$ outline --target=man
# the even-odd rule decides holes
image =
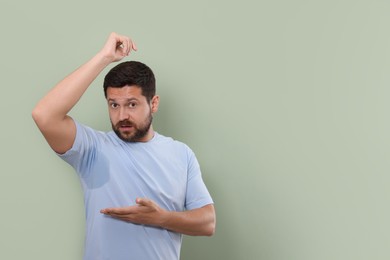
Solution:
[[[215,212],[212,200],[202,180],[198,163],[192,151],[184,144],[161,135],[153,130],[152,117],[158,110],[159,98],[155,93],[155,81],[153,73],[145,64],[133,61],[120,63],[105,76],[104,89],[113,131],[106,133],[94,130],[75,121],[67,114],[79,100],[88,87],[104,68],[113,62],[119,61],[137,48],[130,38],[112,32],[103,48],[90,60],[60,82],[37,104],[32,113],[34,120],[50,146],[59,156],[74,167],[80,178],[84,192],[86,211],[86,237],[84,259],[92,260],[107,259],[119,260],[124,259],[163,259],[168,260],[179,259],[182,234],[212,236],[215,229]]]

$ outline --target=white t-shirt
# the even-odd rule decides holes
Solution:
[[[84,260],[127,260],[131,259],[154,260],[159,259],[170,260],[179,259],[182,239],[183,235],[160,228],[143,225],[138,225],[115,219],[100,213],[100,209],[134,205],[136,197],[143,197],[151,199],[164,209],[171,211],[180,211],[193,209],[214,203],[202,179],[199,165],[195,156],[191,149],[182,143],[156,133],[151,141],[130,143],[122,141],[113,131],[106,133],[94,130],[76,122],[77,131],[75,141],[72,148],[60,157],[74,167],[80,178],[84,193],[86,213],[86,236]]]

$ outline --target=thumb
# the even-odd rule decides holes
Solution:
[[[149,206],[151,205],[151,201],[149,199],[145,198],[137,198],[136,201],[137,204],[141,206]]]
[[[139,50],[138,49],[134,41],[131,40],[131,48],[135,51]]]

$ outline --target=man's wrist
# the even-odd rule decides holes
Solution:
[[[105,67],[112,63],[113,62],[113,58],[101,52],[99,52],[92,58],[95,59],[97,63]]]
[[[166,210],[163,209],[160,214],[159,226],[163,228],[168,229],[169,227],[170,220],[172,217],[173,212]]]

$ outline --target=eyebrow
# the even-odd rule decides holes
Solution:
[[[140,101],[136,98],[130,98],[125,100],[127,101],[125,102],[136,101]],[[117,102],[116,99],[110,98],[109,97],[108,102]]]

